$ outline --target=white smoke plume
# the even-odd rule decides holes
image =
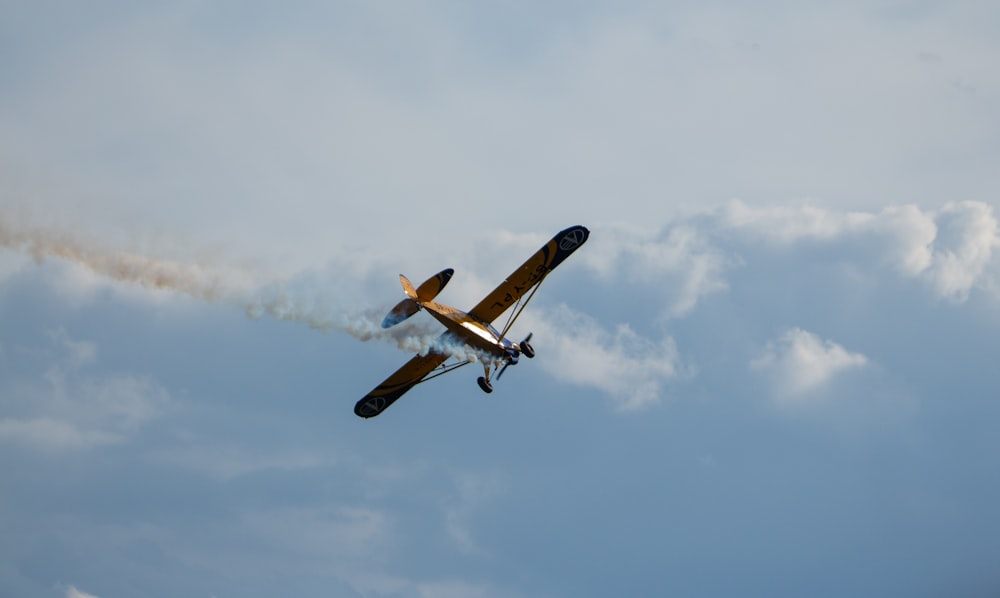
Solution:
[[[296,289],[296,281],[288,279],[260,283],[260,273],[151,257],[123,251],[116,251],[63,232],[37,229],[19,230],[0,220],[0,246],[29,254],[38,262],[51,258],[72,262],[101,276],[151,289],[176,291],[201,300],[237,306],[254,318],[265,314],[280,320],[302,323],[322,332],[334,330],[344,332],[362,341],[387,341],[406,351],[424,354],[432,349],[449,353],[457,358],[474,360],[478,357],[459,343],[436,342],[442,327],[426,322],[408,322],[386,330],[380,326],[388,307],[353,311],[338,304],[338,299],[316,287],[304,292]]]

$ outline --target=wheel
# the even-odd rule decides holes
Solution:
[[[535,357],[535,352],[533,348],[530,344],[524,342],[520,344],[522,354],[526,357],[530,359]]]
[[[480,387],[483,391],[490,394],[493,390],[492,384],[484,377],[479,377],[477,381]]]

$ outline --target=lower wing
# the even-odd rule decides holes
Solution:
[[[354,410],[356,415],[365,418],[373,417],[378,415],[446,360],[448,356],[441,353],[431,352],[426,355],[416,355],[363,398],[357,402]]]

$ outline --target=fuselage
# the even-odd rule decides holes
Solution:
[[[419,304],[440,322],[454,335],[461,341],[474,348],[487,353],[497,358],[502,358],[512,351],[520,352],[520,347],[504,337],[490,324],[477,319],[467,313],[452,307],[432,301],[427,301]]]

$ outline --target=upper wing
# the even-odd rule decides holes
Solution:
[[[590,231],[582,226],[573,226],[558,233],[544,246],[509,276],[492,292],[467,313],[485,322],[491,322],[498,317],[587,240]]]
[[[365,418],[373,417],[379,414],[441,364],[447,359],[447,355],[440,353],[432,352],[425,355],[416,355],[363,398],[357,402],[354,410],[356,415]]]

